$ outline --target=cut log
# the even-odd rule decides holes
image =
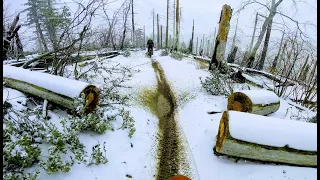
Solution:
[[[216,143],[214,149],[215,155],[225,155],[231,157],[246,159],[256,161],[261,161],[266,163],[285,164],[297,166],[312,167],[317,167],[317,125],[314,123],[279,119],[261,116],[247,113],[232,111],[225,111],[222,116],[219,126],[218,134],[216,138]]]
[[[275,112],[279,109],[280,105],[280,100],[279,98],[274,92],[266,90],[242,90],[244,91],[235,92],[230,95],[229,94],[228,101],[227,110],[231,110],[261,115],[268,115]]]
[[[42,98],[72,110],[77,110],[75,102],[75,98],[78,98],[83,93],[86,100],[86,104],[84,106],[80,111],[86,114],[93,112],[97,107],[99,103],[100,96],[99,89],[93,85],[83,82],[44,73],[26,70],[22,68],[12,67],[14,66],[3,65],[4,72],[3,79],[6,86]]]

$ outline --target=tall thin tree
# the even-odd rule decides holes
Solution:
[[[167,10],[166,25],[166,31],[165,44],[165,48],[168,48],[168,29],[169,23],[168,25],[169,17],[169,0],[167,0]]]

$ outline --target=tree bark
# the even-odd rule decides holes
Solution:
[[[133,0],[131,0],[131,4],[132,16],[132,36],[133,46],[136,47],[135,38],[135,32],[134,17],[134,7]]]
[[[236,55],[238,48],[237,46],[234,46],[232,50],[227,59],[227,62],[230,63],[234,63]]]
[[[179,0],[177,0],[176,9],[176,39],[175,46],[174,50],[176,51],[178,50],[179,40],[179,32],[180,34],[179,29],[180,24],[179,26],[180,23],[179,12],[180,7],[179,9]]]
[[[252,50],[250,51],[249,56],[246,63],[246,67],[251,68],[253,66],[253,62],[254,62],[257,51],[262,42],[264,36],[266,32],[268,24],[271,22],[276,13],[277,8],[283,0],[279,0],[276,4],[275,1],[276,0],[272,0],[272,2],[269,15],[268,16],[265,20],[263,24],[261,29],[260,34],[256,43]]]
[[[260,92],[255,94],[254,92],[250,93],[250,89],[249,91],[243,92],[236,92],[231,94],[228,98],[228,103],[227,107],[228,111],[230,110],[243,112],[247,112],[252,114],[263,115],[263,116],[271,114],[279,110],[280,106],[280,100],[279,98],[274,92],[266,90],[259,90]],[[264,97],[269,100],[265,101],[268,103],[263,104],[253,103],[261,97],[261,94],[264,94]],[[272,102],[271,99],[275,99]]]
[[[193,46],[194,32],[194,19],[193,21],[192,34],[189,45],[189,51],[192,55],[193,51]]]
[[[162,48],[162,36],[163,38],[162,33],[162,25],[160,25],[160,48]]]
[[[288,126],[293,126],[291,121],[255,115],[254,114],[230,111],[225,111],[221,117],[218,132],[216,139],[216,143],[214,147],[214,153],[217,155],[224,155],[241,159],[246,159],[256,161],[260,161],[268,163],[286,164],[298,166],[311,167],[317,167],[317,160],[316,139],[317,137],[316,132],[316,124],[304,122],[297,122],[299,127],[297,131],[288,132],[287,130]],[[308,140],[307,147],[300,145],[298,147],[296,138],[302,136]],[[277,134],[279,145],[272,143],[274,140],[274,136],[266,136],[267,132]],[[237,131],[249,131],[250,136],[241,137]],[[239,126],[239,122],[243,119],[245,119],[249,127]],[[249,128],[253,128],[264,129],[266,132],[256,131],[258,130]],[[295,147],[291,147],[291,143],[294,143]],[[249,139],[253,139],[250,135],[255,137],[253,141]],[[287,136],[289,132],[290,136]]]
[[[122,37],[120,48],[120,50],[123,50],[124,46],[124,42],[126,34],[127,26],[126,28],[127,24],[128,14],[130,10],[130,3],[129,6],[128,6],[126,11],[124,15],[124,24],[123,28],[124,28],[123,32]]]
[[[167,10],[166,25],[166,35],[165,39],[166,37],[165,42],[165,47],[167,50],[168,46],[168,32],[169,34],[168,30],[169,22],[168,24],[169,20],[169,0],[167,0]]]
[[[157,13],[157,47],[159,50],[160,44],[160,34],[159,21],[159,17]]]
[[[272,72],[275,70],[279,59],[282,47],[282,45],[284,38],[285,31],[283,31],[282,37],[280,43],[279,49],[277,55],[276,55],[274,60],[272,64],[271,71]]]
[[[263,68],[266,57],[267,52],[268,48],[268,46],[269,42],[272,29],[272,20],[271,20],[267,27],[267,28],[264,44],[262,52],[259,63],[258,64],[257,70],[258,68],[258,70],[262,70]]]
[[[197,36],[196,49],[196,55],[198,55],[198,38]]]
[[[249,49],[249,53],[252,49],[252,48],[255,36],[257,23],[258,17],[258,13],[256,13],[256,16],[255,21],[253,34],[251,40],[250,46]]]
[[[221,63],[222,63],[224,59],[224,55],[227,41],[227,39],[230,27],[230,21],[232,14],[232,10],[230,6],[228,5],[224,5],[222,9],[220,19],[218,33],[215,43],[214,53],[213,54],[211,61],[209,65],[209,70],[211,70],[213,69],[212,65],[214,64],[219,70],[221,67]]]
[[[173,22],[172,37],[173,41],[172,45],[172,49],[174,49],[176,40],[175,39],[175,35],[176,33],[175,28],[176,24],[175,26],[176,18],[176,10],[175,12],[176,8],[176,2],[175,4],[176,0],[174,0],[173,9]]]

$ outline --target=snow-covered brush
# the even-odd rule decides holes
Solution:
[[[214,151],[216,155],[226,155],[230,157],[240,158],[269,163],[286,164],[298,166],[313,167],[317,167],[317,126],[315,123],[278,119],[246,113],[233,111],[225,111],[221,117]]]
[[[100,97],[100,93],[98,88],[88,83],[74,80],[58,76],[32,71],[27,70],[20,68],[4,65],[4,74],[3,79],[6,86],[26,93],[31,94],[62,106],[68,109],[80,111],[86,114],[95,111],[99,103]],[[77,98],[81,98],[81,94],[84,99],[82,108],[78,108],[79,104],[75,102]]]
[[[236,111],[252,113],[253,114],[264,115],[268,115],[277,111],[280,107],[280,100],[279,98],[274,92],[266,90],[242,90],[244,91],[236,92],[232,93],[228,98],[228,102],[227,109]]]

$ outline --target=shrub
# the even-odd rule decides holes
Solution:
[[[129,50],[125,50],[123,54],[124,57],[130,57],[130,51]]]
[[[229,96],[232,92],[233,94],[233,87],[232,80],[227,77],[227,75],[221,74],[219,70],[215,68],[210,72],[210,76],[205,78],[203,81],[200,76],[200,80],[203,88],[209,93],[213,95],[218,95]]]
[[[168,56],[169,54],[168,50],[166,48],[164,51],[163,49],[160,53],[160,56]]]
[[[178,60],[182,60],[183,56],[181,53],[177,52],[175,52],[175,51],[171,53],[170,57]]]
[[[313,123],[317,123],[317,115],[313,117],[308,120],[309,122]]]

